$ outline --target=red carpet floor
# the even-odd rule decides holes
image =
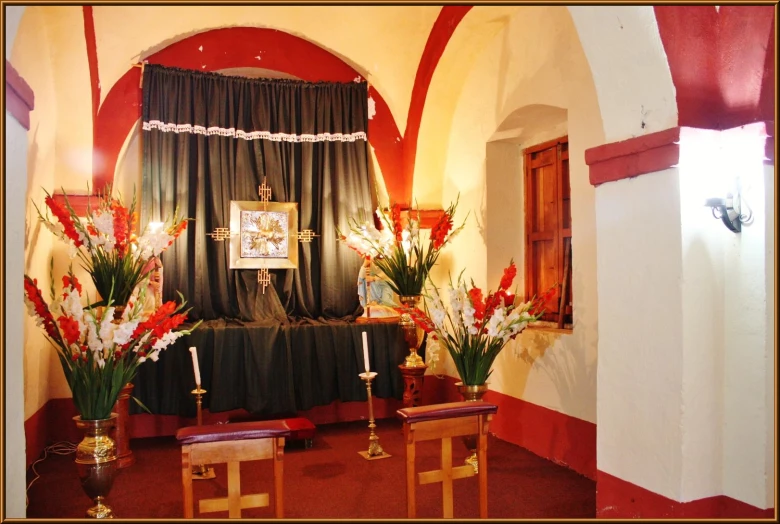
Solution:
[[[406,518],[405,463],[401,424],[395,419],[377,420],[377,432],[382,446],[391,458],[367,461],[357,453],[367,449],[369,432],[366,421],[318,426],[313,448],[306,449],[299,443],[288,443],[285,454],[285,517],[292,519],[400,519]],[[596,487],[594,482],[573,471],[532,454],[524,449],[491,436],[488,445],[488,518],[527,519],[554,518],[558,519],[595,518]],[[131,440],[137,463],[120,471],[107,501],[119,518],[141,519],[146,518],[170,519],[183,517],[179,445],[173,436]],[[76,472],[73,455],[50,455],[35,467],[40,476],[28,490],[27,518],[81,518],[91,503],[82,490]],[[477,477],[454,480],[454,515],[457,520],[478,518]],[[242,462],[242,493],[270,492],[272,488],[272,466],[270,461]],[[429,484],[417,487],[418,518],[441,518],[441,484]],[[195,481],[195,497],[221,497],[227,494],[225,465],[215,465],[216,479]],[[418,444],[417,459],[418,471],[438,469],[440,445],[435,441]],[[268,507],[243,510],[243,518],[273,518],[273,509]],[[465,446],[453,439],[453,462],[460,463],[467,455]],[[196,518],[227,519],[227,512],[198,514],[196,505]],[[34,477],[30,471],[27,482]]]

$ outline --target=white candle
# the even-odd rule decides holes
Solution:
[[[363,352],[365,368],[366,373],[369,373],[370,368],[369,364],[368,349],[367,334],[364,330],[362,333],[363,348]]]
[[[191,354],[192,358],[194,372],[196,384],[199,387],[201,384],[201,379],[199,369],[197,352],[195,347],[190,347],[189,350]]]

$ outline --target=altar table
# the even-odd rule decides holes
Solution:
[[[364,372],[361,332],[367,331],[371,369],[379,374],[371,386],[374,397],[403,399],[403,381],[398,368],[408,353],[398,324],[359,324],[343,321],[308,321],[280,323],[276,321],[245,322],[225,320],[203,322],[191,335],[181,338],[162,352],[157,362],[148,361],[139,367],[133,394],[154,414],[196,417],[195,399],[191,392],[195,387],[191,356],[187,348],[197,347],[202,386],[207,392],[203,398],[203,408],[213,413],[243,408],[250,413],[266,416],[294,413],[337,401],[366,401],[366,386],[357,374]],[[144,412],[135,402],[131,402],[131,414]]]

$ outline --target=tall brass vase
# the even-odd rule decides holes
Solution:
[[[417,349],[422,341],[422,330],[418,330],[416,323],[408,313],[402,313],[400,316],[399,324],[403,332],[405,341],[409,349],[410,353],[405,360],[404,366],[408,368],[423,367],[425,366],[424,360],[417,354]],[[421,299],[421,295],[400,295],[399,300],[404,307],[409,308],[418,308]]]
[[[92,518],[114,518],[112,509],[104,503],[105,499],[110,491],[117,471],[117,459],[115,442],[110,438],[109,434],[116,422],[117,414],[113,412],[108,419],[92,420],[82,420],[80,415],[73,418],[78,428],[84,431],[84,438],[77,446],[75,462],[82,487],[88,496],[94,501],[95,505],[86,511],[86,516]]]
[[[456,385],[460,394],[461,394],[465,401],[480,401],[484,395],[488,390],[487,384],[473,385],[467,385],[459,381]],[[463,436],[463,442],[472,454],[464,460],[464,464],[473,466],[475,474],[478,473],[477,442],[477,435]]]

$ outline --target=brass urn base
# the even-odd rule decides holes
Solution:
[[[467,385],[459,381],[456,385],[460,394],[462,395],[465,401],[480,401],[481,399],[488,390],[487,384],[473,385]],[[477,435],[463,436],[463,442],[471,454],[464,461],[464,465],[469,465],[474,469],[474,473],[478,474],[477,441]]]
[[[117,458],[115,442],[109,435],[116,422],[117,414],[113,412],[109,419],[91,420],[82,420],[80,416],[73,417],[77,427],[85,432],[84,439],[77,445],[75,462],[82,487],[91,500],[96,504],[85,512],[88,518],[115,518],[112,509],[104,503],[105,499],[110,491],[117,471]]]

